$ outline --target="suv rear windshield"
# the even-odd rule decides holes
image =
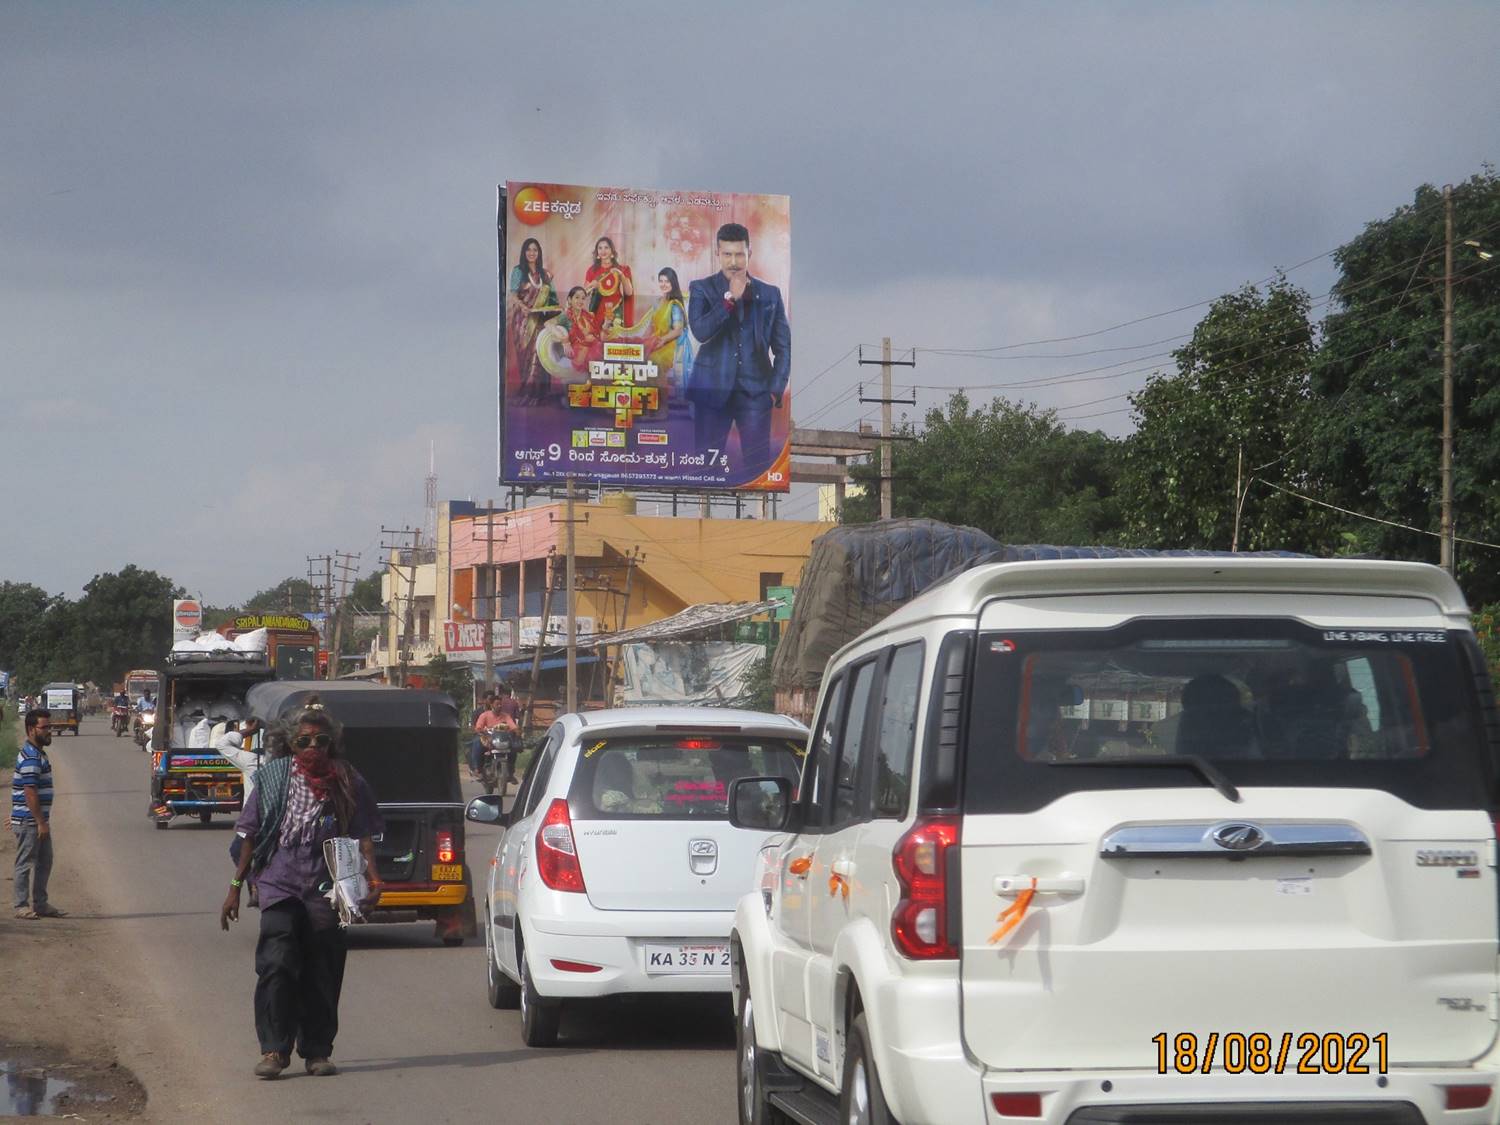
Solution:
[[[727,819],[727,786],[740,777],[778,775],[797,785],[806,748],[796,741],[739,736],[655,735],[639,737],[585,741],[569,794],[574,819]]]
[[[1380,788],[1426,808],[1482,808],[1491,805],[1492,761],[1460,635],[1443,631],[1313,627],[1285,620],[1225,619],[1188,621],[1143,620],[1112,629],[982,634],[975,663],[966,770],[966,807],[971,811],[1030,812],[1071,791],[1121,788],[1179,787],[1209,784],[1200,770],[1144,768],[1172,755],[1199,758],[1234,785]],[[1083,762],[1100,768],[1057,769]]]

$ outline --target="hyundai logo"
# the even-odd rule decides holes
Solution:
[[[700,838],[690,840],[689,846],[690,868],[696,875],[710,875],[716,871],[718,859],[718,847],[713,839]]]
[[[1251,824],[1241,823],[1228,823],[1220,826],[1213,830],[1211,837],[1215,843],[1226,850],[1235,851],[1252,851],[1266,842],[1266,836],[1263,830]]]

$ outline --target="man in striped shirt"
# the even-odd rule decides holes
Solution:
[[[66,914],[49,903],[46,893],[53,857],[50,827],[50,809],[53,797],[52,771],[45,749],[51,742],[49,710],[38,708],[27,712],[25,723],[26,740],[17,758],[13,776],[11,824],[17,843],[15,866],[15,916],[23,919],[62,917]]]

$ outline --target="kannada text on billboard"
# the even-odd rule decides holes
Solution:
[[[501,482],[535,486],[574,478],[606,484],[682,489],[784,491],[789,487],[791,417],[790,204],[787,196],[643,190],[509,181],[500,195]]]

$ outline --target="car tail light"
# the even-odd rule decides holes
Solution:
[[[455,863],[457,854],[454,844],[453,831],[445,829],[436,831],[436,853],[438,862],[445,864]]]
[[[1003,1116],[1014,1117],[1031,1117],[1038,1118],[1042,1116],[1042,1094],[1035,1092],[1000,1092],[991,1095],[991,1102],[996,1112]]]
[[[544,816],[536,837],[536,859],[538,873],[544,885],[554,890],[582,893],[586,890],[571,827],[571,821],[567,801],[555,797]]]
[[[893,865],[901,890],[901,897],[892,915],[891,929],[898,952],[911,959],[950,959],[959,956],[955,936],[948,933],[948,907],[950,890],[947,878],[947,851],[959,843],[959,825],[956,816],[919,820],[899,841],[893,853]]]
[[[1488,1104],[1491,1094],[1491,1087],[1486,1085],[1455,1085],[1444,1087],[1445,1097],[1445,1109],[1450,1111],[1481,1108]]]
[[[602,966],[569,960],[553,958],[550,962],[553,967],[559,971],[579,973],[595,973],[601,971]]]

